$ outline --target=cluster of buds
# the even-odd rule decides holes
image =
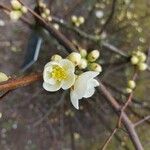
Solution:
[[[73,15],[71,18],[71,20],[74,26],[75,25],[77,27],[78,27],[84,23],[85,21],[84,17],[82,16],[76,17],[78,16]]]
[[[130,93],[135,89],[136,85],[135,81],[133,80],[129,80],[127,85],[126,92],[126,93]]]
[[[100,64],[96,63],[96,62],[100,55],[100,52],[97,50],[92,50],[90,53],[86,53],[88,52],[84,49],[81,48],[79,49],[80,53],[73,52],[66,58],[68,59],[72,62],[73,62],[75,66],[79,68],[80,70],[84,70],[86,69],[92,71],[101,72],[102,70],[102,68]]]
[[[88,69],[93,71],[102,72],[102,68],[101,65],[96,62],[100,56],[100,52],[97,50],[92,50],[87,56],[88,65]]]
[[[50,9],[48,9],[46,5],[43,1],[39,1],[39,6],[41,13],[41,17],[47,21],[52,21],[52,18],[50,14],[50,12],[51,14]]]
[[[20,19],[20,18],[22,15],[27,13],[28,9],[24,6],[17,0],[13,0],[11,1],[12,11],[10,12],[10,16],[11,20],[16,21],[19,19]]]
[[[64,90],[70,89],[70,97],[72,105],[77,109],[79,109],[79,101],[83,98],[87,98],[91,97],[94,93],[97,86],[99,86],[99,82],[95,79],[99,74],[102,70],[100,65],[95,62],[99,57],[100,55],[98,50],[94,50],[87,54],[87,51],[83,49],[80,49],[80,53],[76,52],[73,52],[69,54],[66,58],[62,58],[60,55],[56,54],[52,56],[50,62],[47,63],[44,68],[43,77],[44,82],[43,83],[43,88],[49,92],[53,92],[57,91],[62,88]]]
[[[140,51],[136,51],[134,52],[133,53],[131,59],[131,63],[134,65],[136,65],[138,70],[143,71],[145,71],[147,68],[146,60],[146,56],[145,53],[144,53]]]

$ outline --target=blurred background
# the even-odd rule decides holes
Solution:
[[[78,150],[96,150],[100,148],[115,126],[117,119],[116,115],[101,93],[97,92],[90,99],[81,101],[81,108],[79,111],[74,109],[70,102],[69,96],[67,92],[60,91],[56,93],[50,93],[45,91],[42,87],[42,82],[37,82],[30,86],[20,88],[9,93],[0,103],[0,150]],[[68,24],[72,26],[71,19],[71,15],[82,16],[85,18],[85,23],[78,28],[90,35],[100,36],[101,39],[117,47],[121,51],[130,55],[135,50],[139,49],[143,50],[146,54],[150,53],[149,47],[150,31],[150,0],[118,0],[116,1],[113,15],[108,24],[101,33],[101,30],[112,12],[112,8],[113,0],[47,0],[46,3],[51,12],[52,16],[65,20]],[[95,49],[99,49],[101,53],[100,62],[104,68],[100,78],[107,86],[113,95],[121,105],[126,101],[126,96],[123,91],[126,86],[126,81],[132,77],[133,73],[133,67],[121,56],[112,52],[101,45],[90,40],[85,39],[74,32],[60,25],[59,29],[70,40],[88,51]],[[0,71],[4,72],[8,75],[14,75],[19,73],[27,52],[27,48],[32,30],[26,25],[20,21],[13,23],[8,16],[2,11],[0,11]],[[135,122],[150,114],[150,74],[148,70],[139,74],[137,85],[134,95],[134,101],[127,110],[130,119]],[[41,49],[38,60],[33,64],[31,68],[25,71],[24,74],[28,74],[32,72],[43,71],[43,67],[50,59],[52,54],[56,54],[66,55],[63,49],[53,37],[44,35]],[[135,150],[126,132],[120,129],[110,143],[107,150]],[[136,128],[145,150],[150,150],[150,121],[147,121]],[[30,8],[34,9],[36,5],[36,1],[23,0]],[[10,0],[1,0],[0,3],[10,6]],[[34,24],[34,18],[28,14],[27,17],[30,22]],[[150,64],[150,58],[146,61]]]

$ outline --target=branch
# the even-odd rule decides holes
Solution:
[[[29,85],[33,83],[34,82],[38,81],[42,79],[42,74],[40,73],[36,73],[26,76],[13,79],[11,79],[7,81],[0,84],[0,91],[7,91],[15,89],[21,87]]]
[[[8,16],[9,14],[11,11],[12,10],[4,5],[0,4],[0,9],[4,10],[4,11]],[[22,17],[21,18],[20,17],[21,21],[31,28],[32,28],[33,25],[26,19]]]
[[[147,116],[135,123],[134,126],[136,127],[141,124],[150,119],[150,115],[148,116]]]
[[[42,27],[46,29],[59,43],[65,47],[68,52],[77,51],[74,45],[60,32],[55,29],[51,23],[48,24],[43,18],[34,11],[27,6],[22,2],[19,0],[18,0],[22,5],[26,7],[31,14],[35,17],[36,17]]]
[[[143,148],[138,136],[134,128],[134,126],[132,122],[130,120],[125,112],[122,112],[122,121],[125,127],[129,134],[131,140],[132,140],[134,147],[135,145],[136,150],[143,150]],[[113,97],[109,91],[107,89],[101,82],[100,85],[100,86],[98,90],[105,96],[106,100],[110,103],[112,107],[119,116],[120,116],[121,107],[118,103]]]
[[[103,32],[112,19],[115,12],[115,9],[117,0],[113,0],[112,5],[111,11],[109,16],[102,28],[100,32],[100,34]]]

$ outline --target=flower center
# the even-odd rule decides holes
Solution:
[[[65,70],[61,67],[57,65],[53,66],[53,69],[51,73],[51,77],[56,80],[61,81],[67,78],[67,74]]]

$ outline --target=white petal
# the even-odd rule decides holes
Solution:
[[[59,62],[64,69],[68,72],[74,73],[75,71],[75,67],[73,63],[67,59],[63,59],[59,61]]]
[[[70,96],[71,102],[73,106],[77,109],[79,109],[79,100],[77,96],[76,96],[74,92],[71,91]]]
[[[64,80],[62,85],[62,89],[66,90],[67,89],[68,89],[74,84],[75,80],[75,74],[73,73],[69,73],[68,77],[66,77],[68,78]]]
[[[92,78],[89,82],[88,80],[87,89],[87,90],[84,96],[84,98],[86,98],[90,97],[94,94],[95,90],[95,87],[99,86],[99,82],[97,80],[93,79]]]
[[[46,82],[50,84],[56,84],[55,80],[50,77],[50,72],[51,74],[53,65],[57,65],[56,64],[55,62],[50,62],[46,64],[43,72],[43,76],[44,82]]]
[[[43,88],[48,91],[52,92],[57,91],[61,88],[62,84],[61,82],[57,82],[57,84],[52,85],[48,83],[44,82],[43,84]]]
[[[87,85],[89,81],[95,77],[100,73],[92,71],[88,71],[84,73],[79,76],[75,82],[74,87],[74,91],[80,100],[84,95],[85,95],[87,90],[88,90],[87,87],[88,89],[88,85]]]
[[[48,67],[52,67],[54,65],[61,65],[57,62],[51,61],[47,63],[44,68],[46,69]]]
[[[94,94],[95,90],[94,86],[93,88],[88,88],[84,96],[82,97],[87,98],[88,98],[92,96]]]
[[[95,87],[99,86],[99,82],[95,79],[91,79],[93,80],[90,80],[90,85],[94,87]]]

